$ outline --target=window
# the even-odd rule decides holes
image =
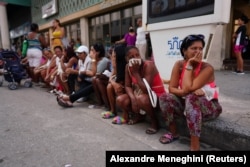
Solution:
[[[192,17],[206,15],[215,13],[214,12],[214,0],[148,0],[148,18],[147,22],[150,23],[154,23],[166,21],[174,20]]]

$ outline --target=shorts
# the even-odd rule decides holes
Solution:
[[[237,53],[242,53],[244,46],[242,45],[234,45],[234,52]]]
[[[27,51],[27,57],[29,64],[30,67],[36,67],[40,66],[41,62],[42,55],[42,51],[40,49],[34,48],[29,48]]]

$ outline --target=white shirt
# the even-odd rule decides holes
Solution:
[[[85,71],[87,70],[89,62],[91,62],[91,59],[89,55],[85,58],[85,60],[83,64],[82,60],[79,59],[78,62],[79,70],[79,75],[80,73],[80,72]]]
[[[143,28],[144,27],[138,27],[137,29],[136,44],[146,44],[147,43],[146,38],[146,33]]]

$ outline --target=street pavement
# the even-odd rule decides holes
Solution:
[[[101,167],[105,166],[105,150],[167,150],[165,151],[189,150],[189,139],[183,135],[179,140],[167,145],[162,145],[159,141],[159,137],[166,131],[162,128],[156,135],[148,135],[144,132],[149,125],[148,122],[132,125],[113,125],[110,120],[101,118],[102,109],[88,109],[89,103],[75,103],[73,108],[62,108],[57,104],[55,95],[47,93],[45,89],[35,86],[32,88],[27,88],[21,87],[17,90],[12,91],[7,88],[6,81],[0,89],[0,167],[65,167],[68,163],[73,167]],[[250,97],[250,74],[246,74],[242,76],[238,76],[228,71],[216,71],[216,77],[217,83],[220,88],[220,92],[222,98],[220,102],[223,106],[223,112],[220,119],[233,121],[245,127],[250,127],[249,103]],[[220,149],[202,142],[200,150],[220,150]],[[241,118],[241,114],[245,116]]]

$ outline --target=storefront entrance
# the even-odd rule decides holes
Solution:
[[[95,42],[100,42],[105,43],[104,39],[108,36],[106,35],[109,34],[109,37],[111,41],[111,45],[112,44],[116,43],[114,42],[123,38],[124,34],[128,32],[128,28],[132,25],[136,28],[136,19],[140,17],[142,17],[142,7],[143,6],[140,5],[136,6],[117,11],[114,11],[103,15],[90,18],[90,28],[89,26],[90,34],[90,44],[97,43]]]

